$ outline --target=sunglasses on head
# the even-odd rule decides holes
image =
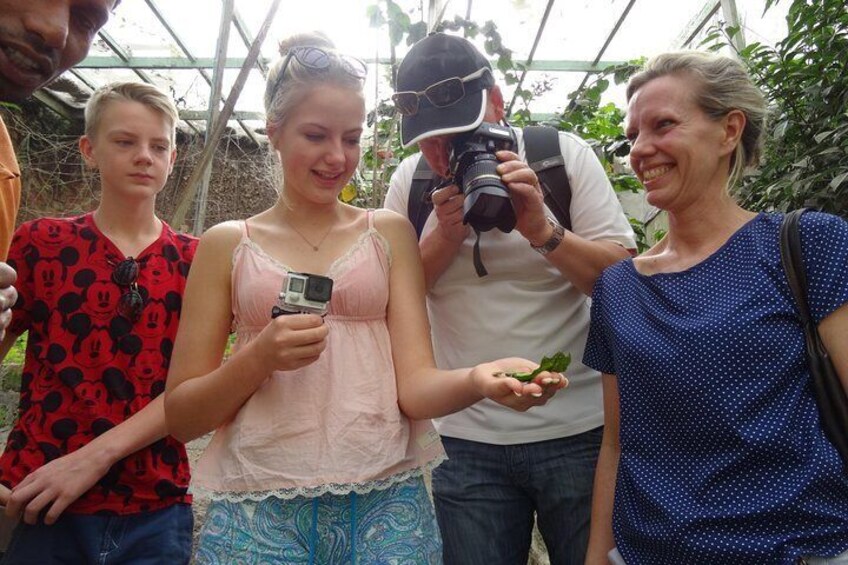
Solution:
[[[125,290],[120,297],[117,304],[116,310],[119,315],[134,323],[139,319],[145,306],[145,302],[142,295],[139,291],[137,282],[140,269],[139,263],[132,257],[128,257],[115,265],[114,269],[111,276],[113,282]]]
[[[312,46],[298,46],[290,49],[287,53],[276,80],[275,93],[279,88],[285,76],[292,58],[296,60],[301,66],[312,71],[325,71],[330,67],[333,59],[337,60],[345,72],[356,79],[365,80],[367,73],[367,65],[361,59],[334,51]]]
[[[429,104],[437,108],[444,108],[455,104],[462,100],[468,93],[476,92],[490,85],[490,70],[484,67],[464,77],[453,77],[443,80],[431,85],[422,91],[405,91],[397,92],[391,97],[398,112],[405,116],[412,116],[418,113],[420,106],[420,101],[423,96]]]

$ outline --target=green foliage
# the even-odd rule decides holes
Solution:
[[[367,135],[371,135],[371,143],[364,147],[359,172],[351,181],[355,191],[349,198],[344,192],[341,199],[360,207],[372,208],[381,206],[391,176],[400,160],[415,151],[402,149],[396,132],[400,116],[396,114],[388,96],[377,101],[375,109],[367,115]],[[395,48],[406,38],[407,43],[416,41],[426,33],[426,25],[422,22],[413,23],[409,15],[393,0],[380,0],[366,8],[371,28],[387,28],[391,46],[390,63],[387,70],[389,83],[394,87],[398,63],[396,59]]]
[[[624,111],[611,103],[601,104],[602,97],[610,85],[610,79],[616,84],[624,84],[640,67],[643,61],[635,60],[622,65],[610,67],[597,74],[591,82],[582,90],[573,92],[568,96],[570,101],[567,107],[558,117],[555,125],[558,129],[574,133],[594,146],[615,190],[621,192],[636,192],[641,190],[641,185],[632,175],[617,173],[616,162],[629,154],[629,146],[623,131]]]
[[[772,209],[787,210],[807,204],[848,217],[848,75],[845,71],[845,62],[848,57],[848,13],[843,0],[822,0],[814,2],[794,0],[789,8],[787,18],[788,32],[786,37],[773,48],[757,43],[750,44],[738,54],[748,63],[752,76],[770,100],[770,121],[762,164],[758,174],[747,179],[738,192],[743,205],[756,210]],[[734,30],[723,27],[721,37],[714,37],[711,48],[728,44]],[[766,4],[767,10],[780,0],[770,0]]]
[[[650,248],[648,237],[645,227],[645,224],[638,219],[630,217],[628,219],[632,229],[633,229],[638,253],[641,253]]]
[[[25,332],[20,336],[12,346],[3,361],[3,365],[22,365],[24,361],[27,339],[27,333]]]
[[[0,429],[11,425],[16,413],[13,407],[17,405],[18,394],[20,390],[23,364],[26,344],[26,334],[22,334],[13,345],[0,366]]]

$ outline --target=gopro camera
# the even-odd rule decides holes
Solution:
[[[333,280],[324,276],[305,273],[289,272],[285,285],[279,296],[279,304],[273,307],[271,313],[272,319],[284,314],[292,314],[309,313],[324,316],[327,312],[332,293]]]

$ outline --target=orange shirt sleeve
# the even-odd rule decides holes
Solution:
[[[15,230],[16,217],[20,205],[21,195],[21,185],[20,172],[13,147],[7,129],[0,117],[0,260],[5,261],[12,236]]]

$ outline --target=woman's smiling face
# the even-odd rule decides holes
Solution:
[[[727,116],[713,120],[696,103],[697,80],[688,76],[667,75],[649,81],[631,97],[628,108],[625,133],[631,144],[630,162],[634,172],[645,187],[647,200],[652,205],[665,210],[672,210],[703,198],[715,196],[713,190],[726,188],[729,171],[730,156],[735,143],[727,144]]]
[[[360,93],[350,89],[329,84],[319,84],[309,89],[281,127],[272,133],[272,141],[281,158],[284,175],[284,188],[287,200],[303,199],[317,203],[333,202],[355,172],[360,156],[360,139],[365,118],[364,99]]]

